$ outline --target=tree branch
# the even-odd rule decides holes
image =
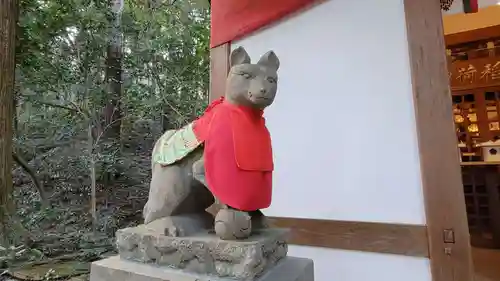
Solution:
[[[79,105],[72,101],[67,104],[61,104],[56,102],[39,100],[28,95],[23,95],[23,97],[27,98],[27,100],[33,103],[46,106],[64,109],[72,112],[81,114],[85,116],[87,118],[89,114],[83,111],[81,107]]]
[[[36,99],[31,98],[28,96],[22,96],[25,97],[29,100],[28,101],[41,105],[44,105],[52,107],[59,108],[74,112],[79,112],[77,108],[72,107],[68,105],[60,104],[55,102],[47,101],[43,101]]]
[[[36,175],[35,171],[31,168],[27,162],[19,155],[14,152],[12,154],[13,160],[27,172],[34,184],[39,193],[41,201],[43,207],[47,207],[49,204],[49,202],[47,198],[46,193],[42,184]]]

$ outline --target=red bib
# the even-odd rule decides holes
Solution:
[[[249,108],[233,105],[227,102],[220,102],[215,106],[210,107],[202,117],[195,122],[194,130],[198,139],[205,142],[204,158],[207,183],[210,190],[222,203],[241,210],[250,211],[269,207],[271,202],[273,161],[270,135],[266,127],[262,112]]]

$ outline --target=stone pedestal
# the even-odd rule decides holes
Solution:
[[[233,281],[235,279],[210,276],[205,274],[199,274],[189,273],[181,270],[130,261],[122,259],[118,256],[117,256],[92,263],[91,270],[90,281]],[[264,274],[254,281],[314,281],[314,275],[313,260],[291,257],[286,257],[279,262],[275,267]],[[246,281],[248,279],[241,279]]]
[[[312,260],[291,257],[287,257],[287,247],[288,230],[271,228],[263,230],[247,239],[235,241],[222,240],[210,233],[197,233],[193,235],[181,237],[175,237],[167,236],[162,233],[163,228],[153,224],[119,230],[116,234],[116,243],[120,255],[92,263],[90,281],[158,281],[162,280],[175,281],[221,281],[230,280],[253,281],[314,281]]]
[[[199,233],[195,235],[186,237],[170,237],[157,232],[157,228],[146,225],[141,225],[137,227],[119,230],[116,235],[118,251],[122,259],[160,266],[164,266],[177,269],[181,269],[187,272],[239,279],[254,279],[273,267],[278,261],[287,256],[287,238],[289,231],[285,229],[267,229],[245,240],[235,241],[221,240],[211,233]]]

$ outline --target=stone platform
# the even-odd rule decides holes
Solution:
[[[179,270],[147,264],[130,261],[121,259],[118,255],[117,256],[102,260],[92,263],[91,268],[90,281],[234,281],[234,279],[228,278],[215,277],[202,274],[189,273]],[[309,259],[290,257],[286,257],[279,262],[275,267],[257,279],[255,281],[314,281],[314,270],[313,261]],[[247,279],[241,279],[246,281]]]
[[[141,225],[136,227],[119,230],[116,234],[117,244],[119,255],[122,259],[144,264],[151,266],[168,267],[190,273],[194,273],[207,276],[245,280],[254,280],[272,268],[281,260],[286,257],[288,248],[287,244],[288,230],[274,228],[263,230],[247,239],[239,241],[220,240],[214,234],[202,233],[186,237],[172,237],[159,233],[157,228]]]

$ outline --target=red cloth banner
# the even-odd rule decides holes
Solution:
[[[238,39],[250,33],[268,25],[296,11],[314,3],[318,0],[211,0],[211,49],[225,43]]]

